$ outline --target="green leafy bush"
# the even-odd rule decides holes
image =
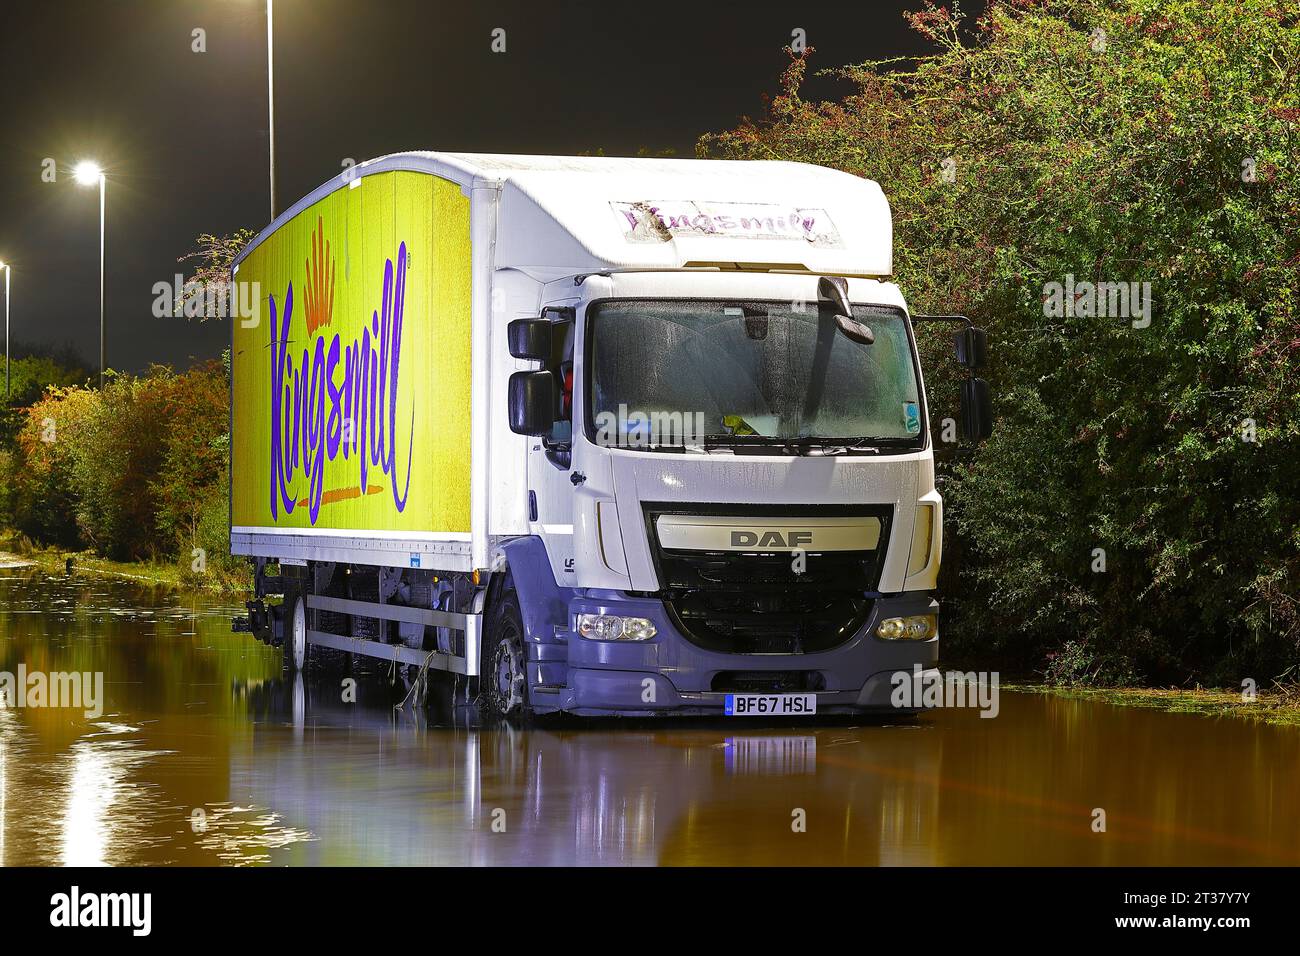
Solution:
[[[122,560],[176,560],[187,570],[195,566],[195,549],[202,549],[204,573],[215,570],[216,580],[195,574],[193,583],[232,583],[242,579],[243,561],[229,556],[227,509],[228,411],[227,372],[213,361],[180,374],[157,366],[145,376],[111,375],[104,388],[52,387],[24,411],[12,451],[0,452],[0,503],[9,524],[36,541],[68,547],[88,546],[105,556]]]
[[[154,499],[159,533],[165,540],[183,545],[193,539],[204,508],[204,491],[222,479],[224,496],[224,476],[228,458],[229,403],[227,378],[217,362],[208,362],[178,376],[159,369],[150,379],[151,387],[157,389],[164,422],[160,462],[155,476],[150,483],[150,491]]]
[[[190,584],[232,588],[251,587],[251,570],[247,559],[231,555],[229,551],[229,513],[228,472],[224,467],[215,480],[202,488],[198,501],[199,507],[188,551],[182,544],[181,563],[185,578]],[[196,556],[192,549],[202,549],[202,571],[195,569]]]
[[[85,388],[51,387],[42,398],[26,409],[5,471],[6,495],[11,510],[10,519],[15,528],[33,540],[66,547],[78,547],[82,542],[75,514],[80,500],[75,447],[69,437],[80,433],[94,411],[95,393]]]
[[[67,354],[50,355],[28,354],[12,359],[9,370],[9,388],[6,401],[0,407],[0,448],[12,448],[23,422],[25,409],[38,400],[49,386],[64,387],[86,382],[89,374],[74,356]]]
[[[179,374],[164,366],[153,366],[143,377],[110,372],[103,389],[83,385],[89,376],[70,351],[49,355],[30,355],[12,362],[10,400],[0,407],[0,530],[11,527],[37,543],[68,548],[90,547],[103,556],[126,560],[176,561],[191,584],[246,587],[250,578],[246,561],[229,555],[228,490],[229,428],[229,353]],[[246,229],[227,236],[201,235],[196,250],[179,260],[196,262],[190,294],[208,284],[226,284],[233,259],[254,234]]]

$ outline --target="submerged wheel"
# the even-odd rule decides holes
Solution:
[[[529,706],[524,639],[524,629],[517,599],[512,590],[504,594],[493,615],[488,633],[488,651],[485,655],[488,665],[481,678],[488,710],[497,716],[516,716],[526,712]]]
[[[302,597],[298,595],[295,599],[289,622],[289,632],[285,650],[285,658],[292,672],[301,672],[305,666],[307,643],[306,634],[305,605]]]

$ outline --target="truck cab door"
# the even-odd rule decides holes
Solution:
[[[571,490],[574,535],[573,540],[578,586],[622,591],[632,587],[624,545],[624,523],[620,521],[618,496],[616,492],[618,458],[610,447],[610,435],[620,428],[619,422],[602,421],[587,405],[593,393],[590,378],[587,312],[590,303],[608,296],[609,283],[606,277],[592,276],[584,282],[583,299],[577,310],[576,370],[574,399],[573,484]],[[624,475],[626,506],[633,511],[638,508],[635,481]],[[627,527],[635,532],[636,524],[626,523]]]
[[[552,317],[552,353],[547,365],[556,378],[558,401],[555,424],[550,436],[530,438],[526,463],[529,494],[528,515],[530,533],[543,539],[556,581],[562,587],[575,587],[576,577],[574,554],[574,486],[570,480],[572,475],[573,387],[575,372],[576,323],[571,308],[560,311],[549,311],[544,313]]]

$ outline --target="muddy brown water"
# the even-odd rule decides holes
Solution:
[[[0,673],[100,672],[104,675],[103,714],[47,706],[0,709],[0,862],[6,865],[603,864],[1300,864],[1300,731],[1235,719],[1173,714],[1030,694],[1002,693],[997,718],[981,719],[977,710],[941,709],[910,722],[760,723],[750,720],[639,723],[560,720],[525,728],[480,725],[469,709],[394,710],[406,688],[384,665],[328,654],[314,661],[305,680],[284,674],[279,653],[228,629],[238,605],[107,578],[0,568]],[[1093,830],[1098,809],[1105,811],[1105,833]],[[342,698],[355,680],[355,704]]]

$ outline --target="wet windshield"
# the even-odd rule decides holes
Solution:
[[[639,444],[633,438],[654,435],[641,446],[682,444],[680,434],[741,442],[820,440],[845,442],[868,439],[884,444],[919,444],[921,432],[918,386],[911,342],[903,313],[886,307],[853,306],[853,318],[873,330],[874,344],[855,343],[835,327],[833,308],[825,303],[621,300],[595,305],[589,329],[592,430],[598,444]]]

